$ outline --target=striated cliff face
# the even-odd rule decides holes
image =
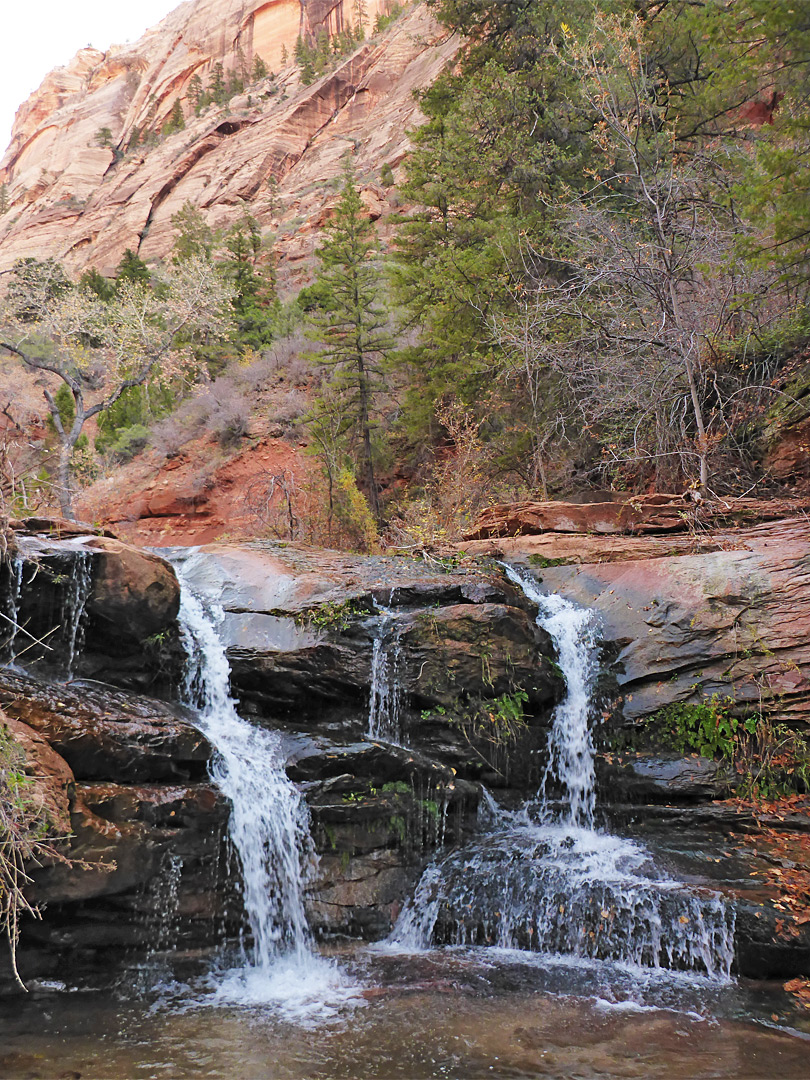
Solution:
[[[103,272],[113,270],[127,247],[149,260],[167,255],[174,240],[169,218],[188,200],[201,208],[214,228],[230,222],[247,203],[266,231],[279,229],[279,258],[295,262],[311,249],[305,233],[319,222],[329,190],[322,185],[339,175],[341,155],[351,149],[372,217],[382,215],[386,192],[374,182],[384,162],[396,167],[407,149],[406,130],[419,120],[413,90],[429,85],[456,50],[421,6],[408,11],[381,35],[370,37],[313,84],[303,86],[296,66],[281,59],[292,54],[299,34],[312,36],[325,29],[332,35],[352,25],[354,6],[345,0],[194,0],[183,4],[133,45],[112,47],[107,53],[85,48],[65,67],[54,70],[18,111],[10,146],[0,165],[0,181],[6,183],[10,209],[0,218],[0,270],[24,256],[57,257],[74,271],[93,265]],[[189,85],[195,76],[207,87],[218,63],[227,75],[240,69],[251,72],[258,56],[275,75],[254,83],[224,105],[210,104],[196,117]],[[161,132],[179,100],[186,129],[162,136],[155,145],[143,145],[144,132]],[[367,0],[368,33],[378,13],[385,14],[392,0]],[[98,132],[110,131],[109,145],[99,145]]]

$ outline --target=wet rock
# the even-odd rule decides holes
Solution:
[[[696,803],[727,797],[736,785],[736,777],[727,765],[698,755],[678,756],[657,756],[650,754],[602,755],[597,761],[597,772],[601,789],[609,794],[612,800],[634,802],[673,802]]]
[[[211,752],[208,742],[182,715],[182,711],[155,700],[96,684],[55,685],[32,677],[0,670],[0,704],[8,715],[28,725],[62,756],[79,780],[103,779],[130,782],[149,780],[196,778],[204,777]]]
[[[342,934],[367,940],[379,940],[390,932],[402,907],[403,899],[412,888],[416,874],[413,866],[405,868],[401,855],[391,850],[380,849],[348,859],[343,855],[321,854],[318,876],[307,903],[307,913],[313,930],[321,936]]]
[[[599,611],[603,637],[617,645],[616,675],[623,698],[623,714],[630,722],[650,715],[670,703],[696,703],[715,694],[793,725],[810,721],[810,534],[805,519],[768,524],[730,534],[722,550],[707,553],[572,566],[550,566],[539,571],[543,586]]]
[[[302,784],[312,817],[313,833],[321,858],[316,878],[309,889],[308,912],[319,934],[343,934],[374,939],[387,935],[403,902],[430,853],[444,844],[457,843],[474,828],[480,788],[458,778],[452,770],[412,750],[364,740],[345,746],[320,739],[307,746],[287,770],[292,779]]]
[[[61,533],[57,535],[15,533],[16,556],[23,561],[18,583],[10,565],[0,566],[0,594],[5,594],[19,614],[20,629],[15,642],[15,655],[58,677],[77,673],[134,688],[165,688],[178,681],[182,664],[176,621],[179,604],[179,587],[172,567],[161,558],[139,550],[108,536]]]
[[[404,654],[403,681],[405,688],[421,703],[451,706],[461,698],[493,698],[520,688],[525,690],[532,705],[552,702],[559,694],[559,677],[550,663],[553,651],[550,639],[525,611],[499,604],[481,603],[476,605],[458,604],[420,611],[408,617],[400,638]]]
[[[164,559],[107,537],[89,539],[85,547],[94,552],[92,589],[88,601],[88,608],[97,621],[96,633],[137,644],[169,628],[176,622],[181,592],[174,571]]]
[[[611,819],[641,841],[654,855],[657,864],[665,867],[675,877],[697,888],[721,893],[735,911],[734,972],[752,979],[790,978],[810,972],[810,921],[800,882],[807,897],[807,833],[810,829],[810,817],[804,812],[776,814],[734,802],[720,802],[698,806],[643,806],[610,808]]]

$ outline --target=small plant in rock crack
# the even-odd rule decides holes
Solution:
[[[329,602],[309,608],[295,615],[295,620],[299,625],[313,627],[320,630],[330,630],[340,632],[347,630],[354,619],[370,614],[369,608],[360,601],[352,600],[341,602]]]
[[[501,695],[496,698],[481,700],[457,711],[452,711],[440,705],[421,713],[424,721],[441,720],[457,729],[482,763],[499,774],[504,776],[506,771],[498,766],[497,759],[516,743],[529,727],[525,714],[525,706],[528,701],[528,693],[517,688],[514,692]]]
[[[655,742],[682,753],[695,752],[706,757],[719,758],[731,765],[738,777],[738,792],[744,799],[773,799],[810,791],[810,743],[805,735],[782,724],[774,724],[765,716],[753,714],[741,719],[732,712],[734,701],[716,694],[707,700],[696,703],[673,703],[660,710],[647,721]]]
[[[6,936],[10,948],[12,969],[15,979],[23,987],[16,961],[21,919],[25,914],[38,917],[38,911],[25,896],[24,890],[30,879],[27,871],[30,866],[42,865],[45,860],[56,861],[82,868],[89,868],[89,864],[67,858],[60,852],[52,835],[53,829],[35,779],[28,775],[26,756],[12,738],[7,728],[0,723],[0,932]],[[104,869],[114,869],[114,864],[108,864]]]

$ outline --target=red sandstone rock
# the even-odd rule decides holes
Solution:
[[[327,182],[340,177],[345,149],[353,146],[357,174],[375,173],[386,162],[396,168],[409,146],[406,132],[421,118],[413,91],[429,85],[458,48],[421,5],[398,20],[381,38],[364,42],[332,72],[306,87],[293,63],[281,69],[282,45],[291,56],[299,33],[325,26],[333,30],[351,16],[342,0],[196,0],[182,5],[132,46],[114,47],[104,54],[83,49],[67,67],[55,70],[19,110],[10,147],[0,165],[0,180],[6,181],[12,208],[0,221],[0,270],[22,256],[57,257],[75,272],[91,266],[109,274],[129,247],[148,260],[167,256],[175,240],[171,217],[188,200],[200,208],[213,228],[230,225],[247,204],[263,226],[282,233],[278,248],[283,262],[314,251],[318,237],[311,231],[300,253],[290,249],[303,222],[317,219],[335,191]],[[156,147],[140,147],[122,157],[135,129],[160,130],[194,74],[207,83],[215,63],[234,68],[240,48],[248,66],[259,55],[278,76],[255,86],[225,107],[210,106],[197,118],[186,101],[186,129],[165,137]],[[361,195],[372,219],[390,209],[381,189],[367,184]],[[109,127],[117,153],[97,145],[96,132]],[[372,24],[382,2],[369,0],[365,9]],[[271,179],[279,184],[276,194],[266,184]]]
[[[470,541],[549,533],[615,534],[682,533],[692,531],[696,534],[710,526],[745,524],[776,519],[809,507],[808,500],[730,498],[720,499],[710,503],[695,503],[688,493],[684,495],[659,494],[632,496],[616,495],[620,501],[595,503],[537,502],[531,501],[493,505],[482,513],[474,528],[465,539]]]

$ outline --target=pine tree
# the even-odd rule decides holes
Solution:
[[[354,5],[355,27],[355,39],[359,42],[365,40],[365,26],[368,21],[368,9],[367,0],[355,0]]]
[[[325,28],[321,28],[318,32],[316,39],[315,50],[314,67],[315,73],[319,76],[325,72],[329,66],[330,60],[330,44],[328,32]]]
[[[221,104],[227,99],[227,92],[224,80],[224,71],[222,63],[218,62],[212,67],[210,82],[208,88],[208,93],[212,101]]]
[[[201,98],[203,94],[203,85],[199,76],[196,72],[189,81],[187,88],[187,98],[192,107],[196,112],[200,103]]]
[[[185,121],[179,97],[175,99],[172,109],[163,129],[164,133],[168,134],[185,129]]]
[[[295,58],[300,70],[301,81],[304,85],[308,85],[315,79],[315,67],[314,65],[316,54],[314,49],[308,40],[301,36],[299,36],[296,43],[295,52]]]
[[[173,214],[170,220],[178,235],[174,245],[173,263],[178,263],[196,256],[210,259],[215,240],[213,232],[206,222],[200,210],[188,200],[180,210]]]
[[[235,340],[240,346],[258,349],[269,344],[273,338],[273,321],[278,305],[275,295],[275,284],[272,272],[258,267],[258,258],[262,249],[261,229],[255,217],[246,211],[230,230],[225,239],[225,251],[219,264],[234,290],[232,303],[236,328]]]
[[[280,61],[282,66],[283,67],[287,65],[289,61],[289,56],[286,44],[282,44],[280,57]]]
[[[379,523],[381,517],[375,466],[375,453],[372,436],[377,401],[382,389],[382,361],[392,345],[387,327],[387,314],[379,303],[379,271],[372,261],[376,248],[373,225],[365,215],[351,165],[346,163],[343,192],[334,217],[326,226],[328,237],[318,252],[320,268],[314,291],[321,301],[309,317],[310,325],[309,336],[323,347],[313,358],[331,368],[332,372],[323,398],[342,410],[338,431],[350,445],[359,443],[360,470],[372,513]]]
[[[269,70],[267,65],[260,55],[256,54],[254,57],[251,74],[251,79],[253,83],[257,83],[269,75]]]
[[[109,301],[114,297],[116,292],[114,283],[100,274],[98,270],[94,268],[89,268],[83,272],[79,280],[79,286],[92,292],[101,300],[105,302]]]
[[[148,285],[151,281],[151,274],[147,265],[138,255],[128,248],[125,252],[116,270],[116,279],[118,283],[128,281]]]
[[[8,211],[10,204],[8,190],[8,186],[6,182],[3,182],[0,186],[0,217]]]

